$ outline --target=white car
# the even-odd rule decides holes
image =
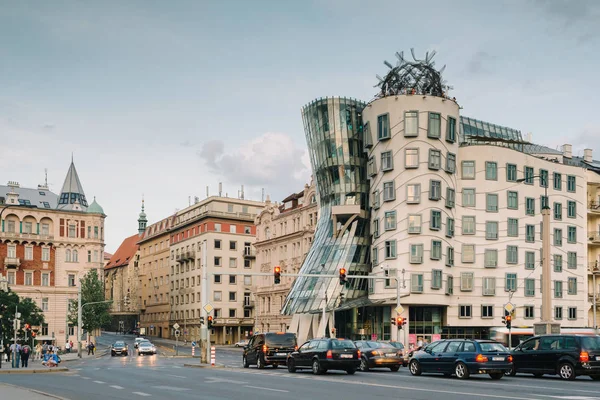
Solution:
[[[136,348],[137,349],[140,342],[144,341],[148,341],[148,339],[139,337],[137,339],[136,337],[134,344],[134,348]]]
[[[145,354],[155,355],[157,352],[156,348],[150,341],[146,340],[144,341],[140,341],[138,344],[138,356]]]
[[[247,340],[242,340],[234,344],[235,347],[244,347],[248,345],[249,341]]]

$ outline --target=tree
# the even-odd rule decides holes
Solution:
[[[109,312],[110,304],[105,302],[104,304],[93,304],[82,308],[82,328],[86,329],[88,332],[97,329],[110,322],[110,316]],[[88,303],[104,301],[104,287],[103,283],[100,279],[96,270],[92,269],[80,280],[81,288],[82,306]],[[78,325],[78,300],[70,300],[69,309],[69,323],[74,326]]]
[[[42,311],[31,298],[20,297],[9,288],[7,292],[0,291],[0,314],[2,315],[0,332],[2,332],[1,337],[5,343],[12,343],[14,336],[13,322],[15,317],[15,308],[18,307],[18,311],[21,315],[21,328],[17,332],[17,337],[24,341],[25,337],[24,329],[26,323],[34,326],[38,326],[44,324],[44,316]]]

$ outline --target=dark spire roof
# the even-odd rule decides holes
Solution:
[[[68,171],[60,194],[57,208],[59,209],[81,211],[87,211],[88,205],[82,185],[79,178],[73,161],[72,161]]]

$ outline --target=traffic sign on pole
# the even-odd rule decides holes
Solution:
[[[509,302],[504,305],[504,310],[509,313],[512,314],[515,309],[515,305],[510,302]]]
[[[173,326],[174,329],[177,330],[180,328],[179,324],[177,323],[176,322]]]

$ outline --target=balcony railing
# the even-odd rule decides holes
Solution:
[[[255,306],[255,301],[253,300],[245,300],[244,303],[244,308],[254,308]]]
[[[55,236],[51,235],[41,234],[28,233],[6,232],[0,232],[0,236],[8,238],[17,239],[24,239],[47,240],[53,240]]]
[[[588,234],[589,241],[596,244],[600,244],[600,232],[596,231],[589,231]]]
[[[8,268],[17,268],[20,266],[21,262],[20,258],[14,257],[5,257],[4,262],[5,267]]]
[[[592,212],[599,213],[600,213],[600,202],[596,201],[592,201],[588,202],[588,210]]]
[[[256,258],[255,249],[252,247],[244,247],[244,258]]]

